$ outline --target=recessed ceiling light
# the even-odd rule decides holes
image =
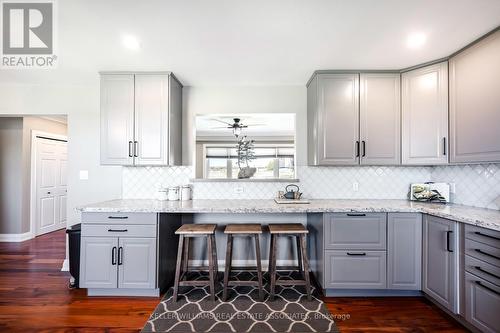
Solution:
[[[426,35],[423,33],[413,33],[409,35],[407,39],[407,47],[411,49],[417,49],[423,46],[425,43],[427,39]]]
[[[132,50],[138,50],[140,49],[140,45],[139,41],[135,36],[131,35],[123,35],[122,38],[122,42],[124,46],[125,47]]]

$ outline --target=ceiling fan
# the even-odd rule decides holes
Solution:
[[[215,127],[218,128],[225,128],[232,129],[234,135],[237,137],[241,134],[241,130],[248,127],[249,126],[242,123],[240,118],[233,118],[234,123],[230,123],[223,121],[219,119],[212,118],[210,119],[228,125],[225,127]],[[250,124],[253,126],[260,126],[264,124],[262,124]]]

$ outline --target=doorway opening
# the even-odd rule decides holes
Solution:
[[[17,115],[13,116],[0,116],[0,182],[0,237],[0,241],[13,242],[20,242],[67,227],[67,199],[68,187],[67,178],[68,154],[67,149],[68,141],[67,124],[67,115]]]

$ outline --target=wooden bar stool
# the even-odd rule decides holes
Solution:
[[[217,257],[215,237],[216,224],[184,224],[174,233],[179,235],[179,239],[177,259],[174,286],[173,301],[177,302],[179,286],[210,286],[211,300],[215,302],[215,284],[218,272],[217,263]],[[187,280],[187,274],[190,270],[188,266],[189,254],[189,240],[194,237],[207,237],[207,245],[208,267],[196,267],[196,269],[201,270],[207,269],[209,273],[209,280]]]
[[[259,224],[230,224],[225,227],[224,233],[227,234],[227,246],[226,251],[225,272],[224,277],[223,300],[226,301],[227,297],[228,286],[236,286],[240,285],[249,286],[258,286],[259,292],[259,297],[260,301],[264,300],[262,271],[261,264],[261,259],[259,238],[262,233],[262,226]],[[256,256],[257,281],[229,281],[229,276],[231,272],[233,239],[234,236],[253,237],[255,242]]]
[[[311,292],[309,272],[309,263],[307,253],[306,237],[309,231],[301,224],[297,223],[298,224],[270,224],[269,229],[271,236],[269,272],[270,272],[270,300],[273,301],[275,294],[275,285],[304,285],[307,293],[307,299],[311,301]],[[289,236],[296,237],[297,244],[298,263],[299,261],[298,270],[303,274],[303,280],[281,280],[277,279],[276,259],[277,255],[277,240],[279,236]]]

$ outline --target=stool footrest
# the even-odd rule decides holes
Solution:
[[[209,285],[210,281],[211,280],[191,280],[189,281],[179,281],[179,286],[205,286]]]
[[[286,286],[293,285],[306,285],[306,281],[304,280],[278,280],[274,283],[276,283],[276,285],[282,285]]]
[[[231,280],[233,281],[228,281],[228,285],[231,286],[258,286],[259,284],[259,282],[257,281],[241,281]]]

